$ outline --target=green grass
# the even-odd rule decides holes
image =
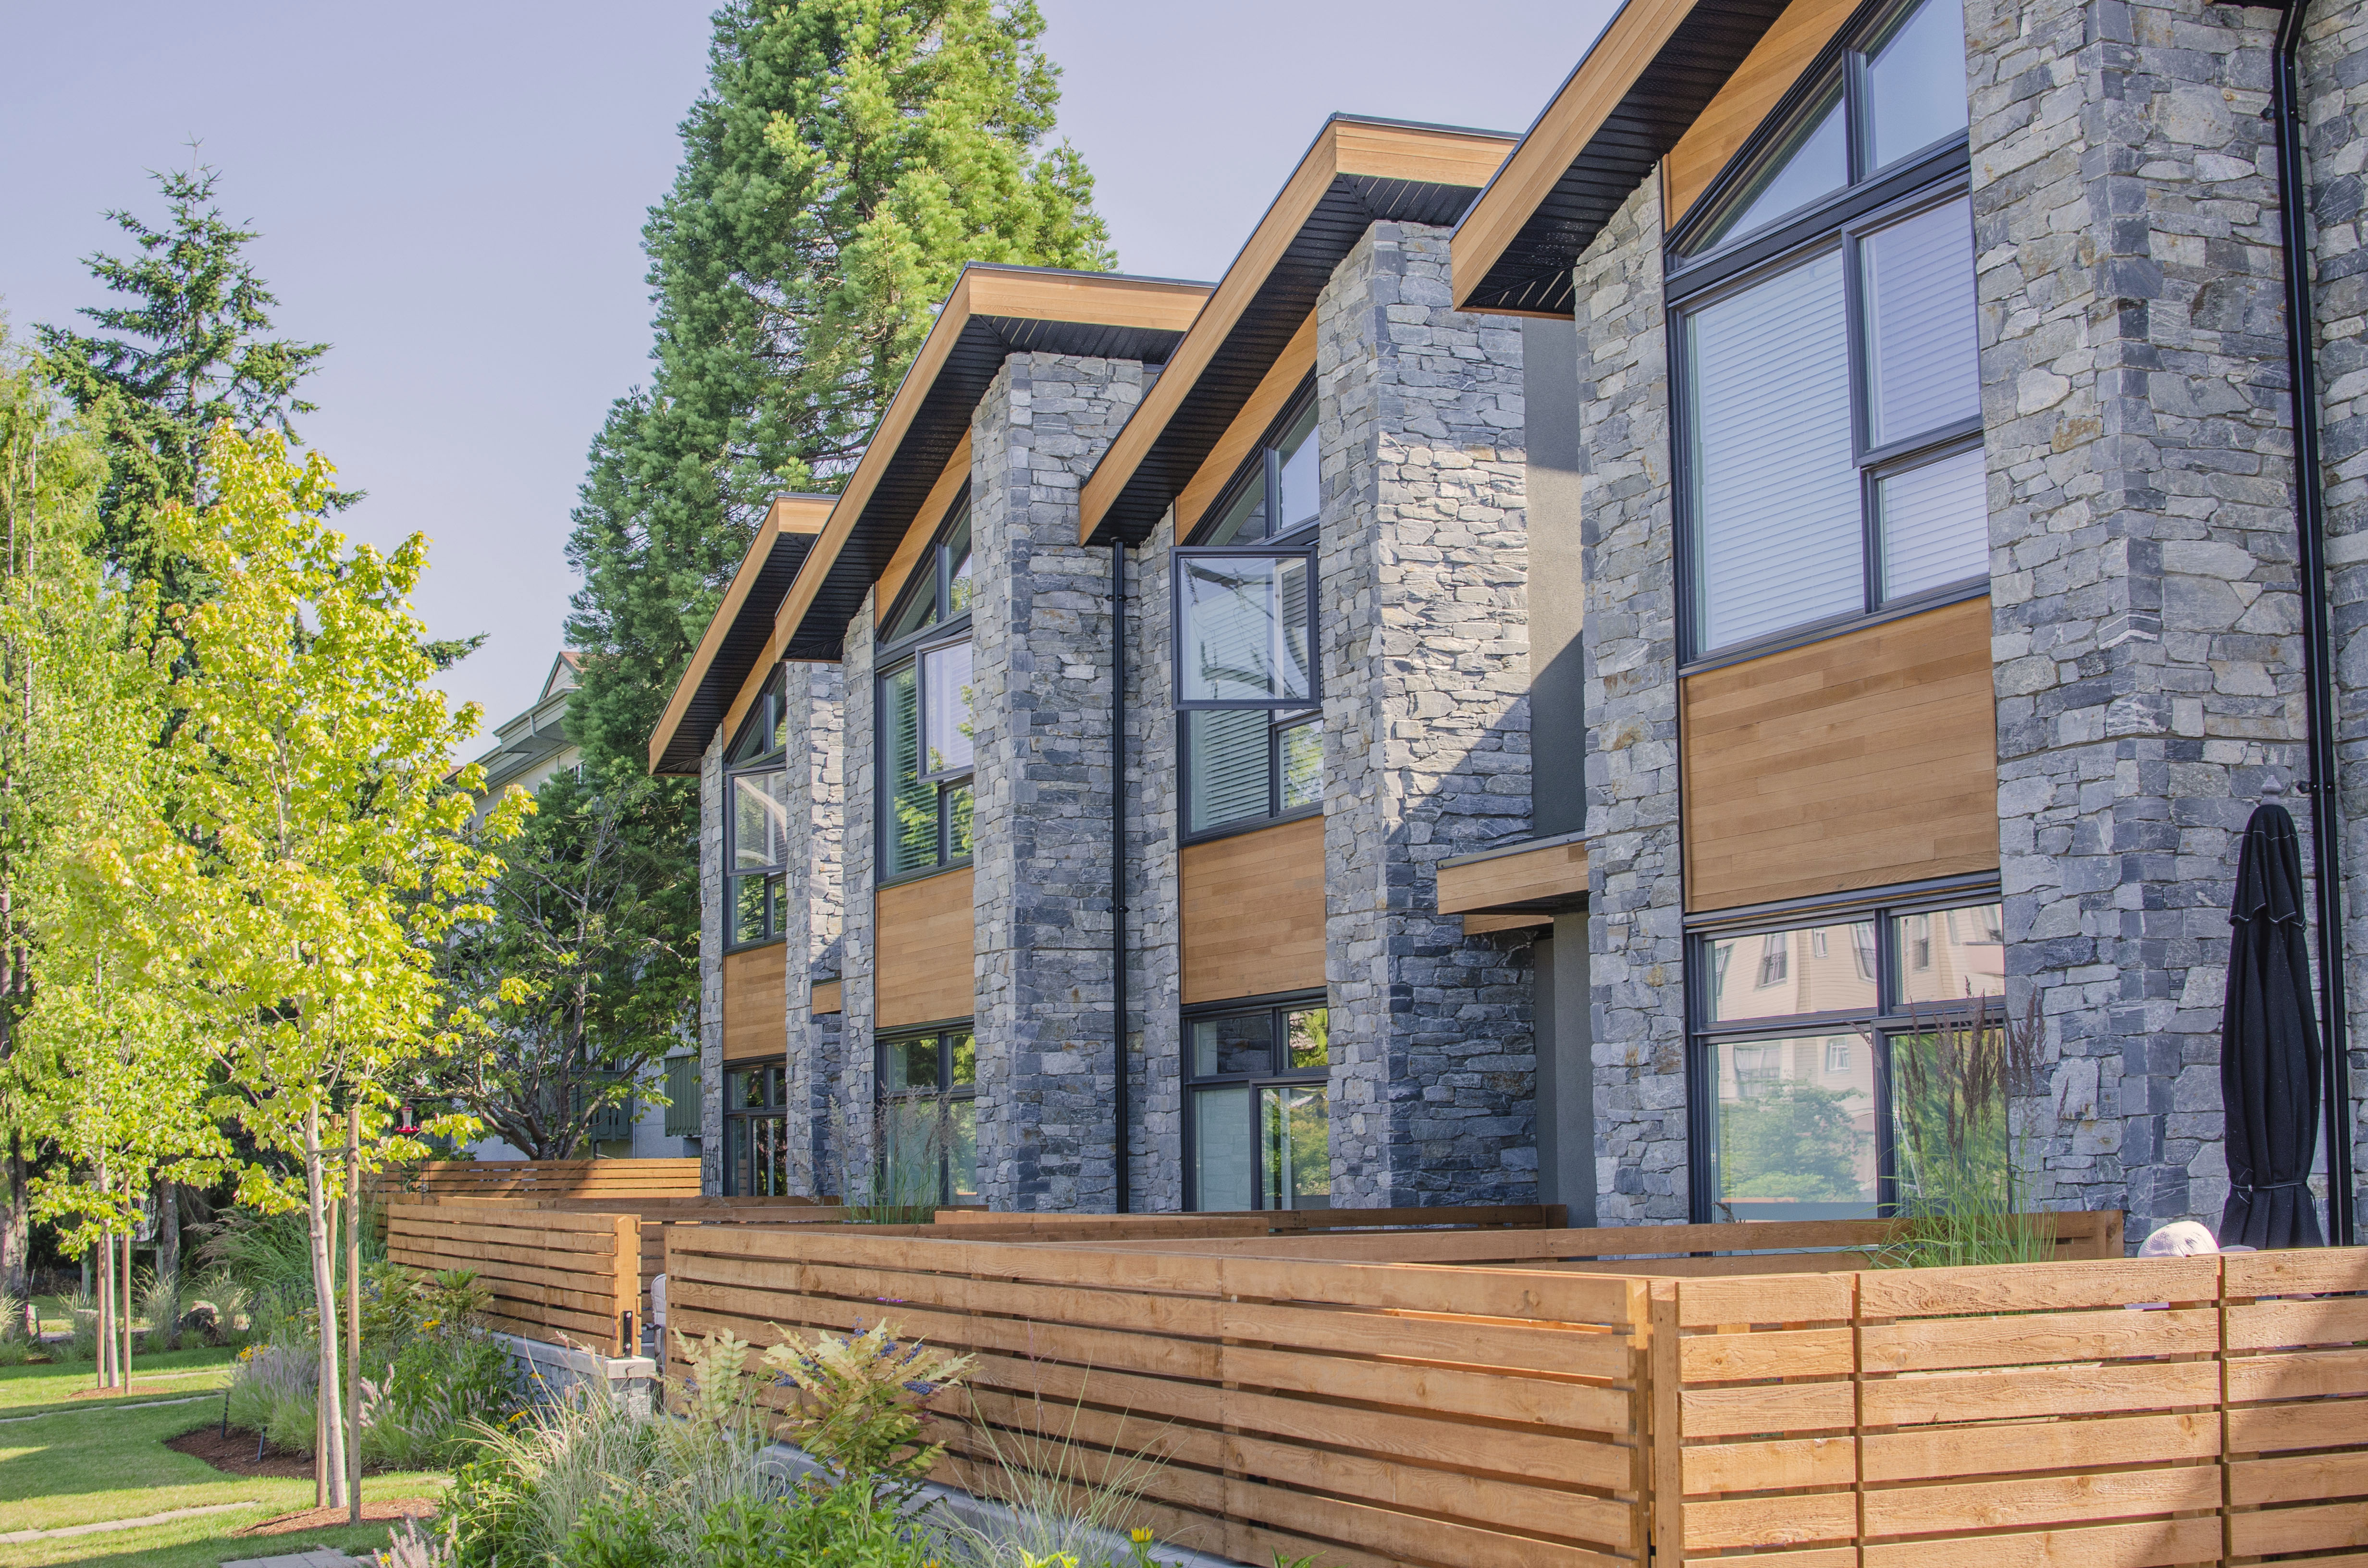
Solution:
[[[314,1487],[309,1479],[244,1478],[224,1474],[199,1460],[164,1448],[165,1440],[221,1418],[215,1402],[128,1410],[119,1406],[159,1396],[147,1391],[110,1400],[70,1400],[73,1392],[92,1385],[87,1365],[0,1369],[0,1415],[41,1417],[0,1426],[0,1533],[149,1515],[219,1503],[248,1502],[252,1507],[124,1531],[0,1546],[0,1568],[46,1568],[69,1563],[102,1568],[211,1568],[227,1560],[296,1552],[324,1546],[357,1551],[384,1545],[389,1527],[380,1524],[233,1540],[231,1531],[273,1515],[312,1506]],[[232,1352],[198,1349],[148,1358],[148,1369],[169,1373],[176,1387],[219,1389],[229,1374]],[[444,1483],[441,1475],[393,1474],[365,1479],[365,1498],[431,1495]]]

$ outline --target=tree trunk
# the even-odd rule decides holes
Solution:
[[[161,1181],[156,1184],[154,1199],[157,1212],[156,1274],[159,1280],[178,1281],[181,1269],[181,1230],[178,1183]]]
[[[321,1439],[316,1445],[316,1506],[341,1506],[347,1499],[342,1422],[335,1415],[341,1390],[337,1339],[338,1312],[319,1109],[315,1104],[305,1111],[303,1155],[307,1199],[308,1233],[319,1326],[319,1354],[316,1405]]]
[[[99,1387],[106,1388],[115,1387],[114,1362],[116,1345],[114,1321],[114,1253],[111,1237],[102,1233],[97,1240],[98,1266],[97,1369]]]
[[[128,1391],[131,1383],[133,1340],[133,1267],[134,1229],[128,1225],[122,1244],[121,1280],[121,1351],[119,1369],[122,1386]]]
[[[359,1108],[358,1103],[348,1107],[346,1148],[345,1260],[347,1274],[347,1391],[345,1403],[349,1522],[359,1527],[362,1521],[360,1436],[360,1230]]]
[[[21,1134],[10,1132],[6,1155],[0,1158],[0,1292],[20,1302],[29,1299],[29,1211],[26,1163],[23,1156]]]

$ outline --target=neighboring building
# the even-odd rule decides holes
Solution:
[[[581,775],[582,751],[565,735],[564,722],[569,697],[577,688],[583,666],[581,653],[564,649],[557,654],[533,705],[494,730],[495,744],[474,760],[484,773],[484,788],[477,796],[478,817],[513,784],[531,796],[552,778],[566,774]],[[698,1153],[696,1055],[687,1048],[666,1062],[667,1092],[678,1102],[669,1108],[637,1099],[605,1112],[595,1121],[590,1154],[605,1157],[677,1158]],[[489,1160],[522,1158],[521,1153],[498,1138],[489,1137],[472,1146],[473,1157]]]
[[[2299,50],[2318,245],[2321,422],[2339,646],[2306,642],[2331,585],[2299,574],[2292,369],[2283,318],[2276,13],[2200,3],[2101,6],[1984,0],[1638,0],[1618,16],[1455,234],[1456,302],[1574,324],[1588,795],[1592,1062],[1588,1115],[1603,1220],[1622,1222],[1850,1210],[1887,1198],[1889,1060],[1918,1012],[1974,992],[2042,1021],[2048,1068],[2022,1155],[2047,1207],[2127,1208],[2133,1238],[2170,1219],[2217,1220],[2227,1191],[2216,1062],[2236,835],[2267,790],[2312,781],[2309,671],[2331,670],[2347,746],[2368,698],[2360,681],[2362,298],[2359,173],[2368,143],[2368,28],[2356,7],[2321,6]],[[2322,1152],[2344,1199],[2363,1144],[2360,1054],[2332,1058]],[[1847,1160],[1769,1135],[1778,1110],[1827,1096],[1849,1110]],[[2345,899],[2368,895],[2358,811],[2349,812]],[[2337,994],[2368,987],[2355,947]]]
[[[1216,289],[982,267],[966,272],[842,498],[805,499],[796,562],[762,539],[652,743],[653,767],[702,777],[709,998],[701,1039],[711,1184],[734,1191],[897,1187],[1019,1210],[1557,1200],[1603,1224],[1876,1213],[1895,1200],[1894,1057],[1942,1010],[2037,1018],[2048,1066],[2021,1154],[2046,1207],[2127,1208],[2135,1235],[2225,1200],[2216,1042],[2236,834],[2273,784],[2312,814],[2313,749],[2365,744],[2310,718],[2315,667],[2343,725],[2368,716],[2368,378],[2359,171],[2368,159],[2367,27],[2351,8],[2309,23],[2298,66],[2316,194],[2319,408],[2331,581],[2298,574],[2297,526],[2271,13],[2198,4],[2106,7],[1964,0],[1634,0],[1522,139],[1339,117],[1329,122]],[[2368,1140],[2357,1051],[2335,1060],[2323,1156],[2343,1200]],[[2341,782],[2349,901],[2368,901],[2368,769]],[[2368,994],[2367,947],[2333,989]]]

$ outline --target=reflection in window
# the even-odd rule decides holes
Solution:
[[[893,876],[960,861],[973,854],[974,702],[973,652],[967,617],[972,602],[970,512],[961,505],[916,574],[909,602],[897,612],[880,670],[876,722],[882,775],[880,839],[884,873]]]
[[[1710,938],[1709,1022],[1871,1009],[1875,1003],[1875,926],[1870,920],[1842,925]],[[1741,945],[1745,957],[1739,973],[1733,964],[1732,954]]]
[[[732,945],[768,940],[781,934],[780,896],[791,847],[791,776],[786,764],[788,721],[784,677],[778,674],[763,691],[727,755],[725,824],[725,903]]]
[[[1306,702],[1313,693],[1309,579],[1313,563],[1305,554],[1245,556],[1195,554],[1177,557],[1181,596],[1179,697],[1186,702]]]
[[[1991,903],[1941,912],[1899,915],[1900,1000],[1907,1004],[1946,1004],[1975,997],[1993,997],[2004,994],[2004,954],[2001,904]]]
[[[1839,91],[1829,91],[1823,112],[1812,111],[1792,139],[1773,152],[1765,169],[1748,185],[1737,207],[1713,229],[1706,243],[1715,244],[1730,237],[1750,233],[1843,187],[1849,181],[1847,123]]]
[[[871,1201],[897,1210],[977,1202],[976,1109],[976,1049],[974,1033],[962,1028],[882,1039],[875,1050],[875,1083],[879,1103],[879,1186]]]
[[[1873,1083],[1871,1065],[1855,1073],[1805,1072],[1796,1064],[1827,1061],[1826,1039],[1791,1039],[1717,1044],[1711,1049],[1711,1071],[1716,1089],[1712,1113],[1714,1218],[1724,1221],[1871,1218],[1876,1213],[1877,1183]]]
[[[1870,162],[1878,171],[1967,128],[1969,117],[1965,70],[1966,44],[1961,0],[1928,0],[1908,15],[1872,53],[1866,67]]]
[[[726,1067],[722,1100],[724,1118],[725,1149],[723,1176],[723,1190],[728,1196],[779,1197],[789,1195],[788,1127],[784,1099],[784,1067],[780,1065]]]
[[[1187,1019],[1191,1206],[1200,1210],[1327,1207],[1331,1187],[1327,1085],[1331,1055],[1327,1010],[1318,1004],[1243,1009]]]
[[[1243,708],[1189,710],[1183,714],[1187,834],[1317,808],[1322,802],[1322,731],[1318,713]]]

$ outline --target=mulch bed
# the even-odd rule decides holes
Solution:
[[[351,1517],[347,1507],[309,1508],[271,1517],[231,1532],[234,1538],[283,1535],[347,1525]],[[434,1515],[438,1505],[433,1498],[416,1497],[387,1500],[364,1499],[362,1513],[365,1523],[392,1523],[409,1517],[425,1520]]]
[[[165,1447],[201,1460],[217,1470],[238,1476],[302,1479],[313,1476],[314,1466],[311,1458],[268,1446],[258,1460],[256,1433],[233,1426],[225,1437],[217,1422],[166,1441]]]

